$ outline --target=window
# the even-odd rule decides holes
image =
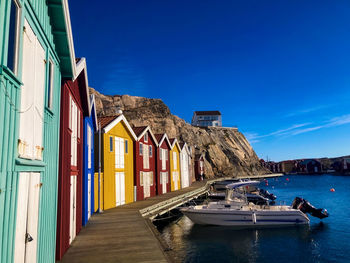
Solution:
[[[110,152],[113,152],[113,137],[110,137]]]
[[[48,99],[47,104],[48,108],[52,109],[53,105],[53,91],[54,73],[54,65],[52,61],[50,59],[49,64],[48,82]]]
[[[125,140],[125,154],[129,153],[128,152],[128,140]]]
[[[18,47],[19,23],[20,14],[20,7],[17,1],[13,0],[11,1],[10,12],[10,18],[9,31],[8,52],[7,63],[7,67],[12,70],[13,73],[17,74],[17,70],[18,52],[19,48]]]
[[[142,156],[143,154],[143,144],[141,143],[139,143],[139,155]]]
[[[149,148],[149,156],[152,157],[153,156],[152,152],[153,150],[152,145],[150,145]]]
[[[146,132],[144,136],[144,141],[147,142],[148,142],[148,133]]]

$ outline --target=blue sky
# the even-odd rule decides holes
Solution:
[[[350,154],[350,12],[350,1],[278,1],[249,1],[165,0],[111,1],[103,5],[96,1],[86,1],[70,0],[70,9],[76,56],[87,58],[89,85],[106,95],[125,94],[162,99],[169,107],[172,113],[190,122],[194,110],[221,110],[224,126],[237,126],[248,138],[259,157],[280,160],[313,157],[330,157]]]

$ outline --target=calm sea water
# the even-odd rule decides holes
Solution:
[[[277,195],[277,201],[285,201],[289,205],[297,195],[306,199],[317,208],[326,208],[331,215],[327,218],[322,220],[310,216],[310,226],[304,226],[281,228],[236,230],[228,227],[194,225],[187,217],[183,216],[179,221],[171,223],[161,230],[162,237],[175,252],[177,261],[188,262],[291,262],[350,262],[350,176],[317,175],[319,176],[301,175],[296,176],[286,176],[275,179],[268,179],[269,185],[261,184],[262,187]],[[335,188],[335,192],[330,192],[331,188]]]

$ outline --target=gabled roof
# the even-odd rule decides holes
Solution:
[[[91,116],[95,121],[94,120],[95,130],[98,130],[97,115],[95,101],[95,97],[93,93],[91,96],[90,94],[90,101],[89,116]]]
[[[158,146],[162,146],[161,145],[165,139],[168,145],[170,149],[171,148],[171,144],[166,133],[162,133],[164,134],[155,134],[155,138],[157,139],[158,145]]]
[[[130,125],[123,114],[121,114],[119,115],[110,116],[100,117],[98,118],[98,122],[99,122],[101,126],[100,127],[103,132],[106,133],[109,131],[121,121],[125,124],[128,130],[132,136],[135,141],[137,140],[137,137],[134,132]]]
[[[183,142],[179,144],[180,146],[180,150],[182,151],[186,151],[188,154],[189,156],[191,154],[188,146],[187,143],[183,143]]]
[[[149,132],[152,138],[152,139],[155,143],[158,148],[158,141],[154,134],[153,133],[149,126],[141,126],[139,127],[133,127],[133,130],[137,138],[137,140],[139,140],[144,136],[146,132]]]
[[[68,0],[48,0],[47,3],[48,3],[49,13],[55,44],[56,50],[58,55],[60,59],[60,65],[62,77],[72,79],[74,80],[77,76],[76,71],[76,65],[73,38],[72,34],[70,17],[68,5]]]
[[[173,138],[169,139],[169,140],[171,144],[171,151],[173,149],[175,145],[177,145],[179,150],[181,151],[181,148],[176,138]]]
[[[83,96],[85,97],[84,100],[85,105],[87,105],[87,108],[89,112],[89,117],[90,115],[90,110],[91,106],[90,104],[89,91],[88,78],[87,69],[86,60],[83,56],[82,58],[75,58],[76,66],[76,76],[75,76],[73,81],[74,81],[82,74],[83,74],[84,80],[85,89],[80,91]],[[79,88],[80,90],[80,85]]]
[[[220,111],[195,111],[195,114],[198,115],[221,115]]]

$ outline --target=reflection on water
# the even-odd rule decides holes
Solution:
[[[321,198],[329,199],[333,197],[326,194],[323,198],[316,190],[317,198],[308,192],[310,201],[316,200],[321,203],[327,201],[327,209],[338,212],[323,222],[319,220],[311,220],[311,224],[306,226],[265,228],[255,229],[236,229],[231,227],[194,225],[188,218],[184,216],[177,221],[161,229],[161,234],[166,243],[173,249],[177,262],[290,262],[294,263],[299,262],[350,262],[350,236],[349,213],[344,210],[335,209],[345,203],[342,202],[350,201],[348,191],[350,185],[350,181],[348,178],[343,189],[346,190],[346,196],[334,197],[332,207],[330,202]],[[286,195],[290,200],[286,188],[282,191],[274,190],[281,196]],[[290,180],[297,180],[294,177]],[[278,187],[276,182],[274,187]],[[342,187],[338,187],[339,191]]]

